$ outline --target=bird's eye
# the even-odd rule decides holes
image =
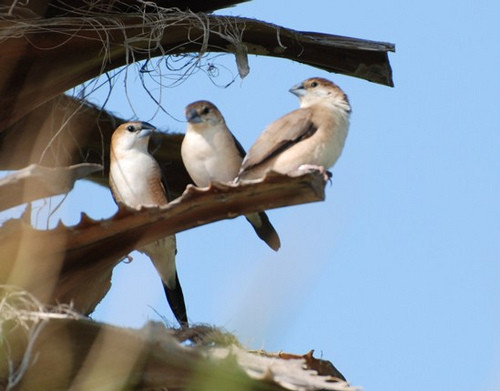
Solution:
[[[210,108],[209,107],[205,107],[203,111],[201,112],[204,114],[208,114],[210,112]]]
[[[128,125],[126,128],[126,130],[130,132],[134,132],[136,130],[134,126],[132,125]]]
[[[313,88],[318,86],[318,83],[315,81],[311,83],[311,87],[313,87]]]

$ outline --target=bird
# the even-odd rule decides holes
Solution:
[[[236,181],[257,179],[263,177],[270,171],[292,175],[312,170],[319,170],[324,176],[326,180],[330,178],[330,173],[326,170],[333,166],[339,157],[344,146],[348,131],[351,108],[347,95],[334,83],[326,79],[318,77],[311,77],[292,87],[289,91],[298,97],[300,104],[299,108],[281,117],[267,126],[251,147],[243,160]]]
[[[232,182],[238,174],[245,152],[242,146],[228,128],[224,118],[216,106],[211,102],[204,100],[200,100],[187,105],[185,109],[185,114],[187,122],[186,132],[181,147],[181,156],[186,169],[195,184],[200,187],[206,187],[214,182],[225,183]],[[245,216],[261,239],[269,245],[273,250],[277,251],[281,245],[279,236],[264,211],[256,213],[252,213]]]
[[[114,200],[118,205],[123,204],[129,207],[137,209],[143,206],[148,207],[166,205],[169,201],[168,187],[163,179],[160,166],[153,156],[148,152],[148,145],[151,133],[155,130],[154,126],[145,122],[136,121],[121,124],[114,132],[111,139],[109,183]],[[182,327],[188,327],[187,313],[182,289],[176,268],[175,257],[177,252],[175,235],[171,235],[146,245],[138,250],[149,256],[161,278],[168,303],[176,319]]]

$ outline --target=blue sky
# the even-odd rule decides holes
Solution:
[[[268,123],[299,105],[288,89],[309,76],[325,76],[340,85],[349,96],[353,109],[350,131],[343,154],[333,170],[332,186],[327,186],[324,202],[269,211],[269,215],[282,240],[282,249],[276,254],[260,241],[243,218],[219,222],[178,234],[178,266],[191,322],[213,323],[235,333],[248,347],[302,353],[316,348],[316,354],[333,362],[352,384],[376,391],[391,389],[413,391],[425,389],[494,391],[500,389],[500,85],[496,73],[500,67],[499,32],[500,3],[493,1],[446,1],[436,2],[360,1],[353,3],[324,0],[302,2],[256,0],[218,13],[257,18],[299,30],[322,32],[396,43],[396,51],[390,58],[394,73],[395,89],[344,76],[328,73],[287,60],[250,56],[250,75],[226,88],[221,88],[237,73],[232,55],[214,58],[221,73],[214,83],[200,71],[179,86],[161,90],[161,102],[171,115],[158,111],[142,92],[134,67],[129,68],[126,92],[121,81],[116,84],[107,108],[124,118],[137,118],[153,123],[163,131],[184,132],[183,106],[197,99],[213,100],[242,144],[248,148]],[[134,261],[117,266],[112,288],[93,318],[121,325],[138,327],[161,314],[172,325],[174,320],[164,300],[161,285],[147,258],[133,252]],[[65,222],[74,223],[81,206],[94,218],[111,216],[116,210],[108,190],[80,182],[64,202],[60,212]],[[103,90],[90,97],[96,103],[103,103]],[[101,202],[89,202],[90,194]]]

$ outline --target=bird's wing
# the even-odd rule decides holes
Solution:
[[[113,179],[113,177],[110,172],[109,179],[109,183],[112,196],[116,204],[124,203],[120,196],[116,185]]]
[[[287,114],[270,124],[252,146],[242,163],[240,173],[258,165],[282,152],[302,140],[309,137],[317,131],[318,127],[313,120],[313,111],[309,108],[301,108]]]
[[[157,161],[156,163],[152,169],[154,171],[151,175],[148,182],[148,186],[151,193],[152,200],[154,204],[159,206],[164,205],[168,203],[170,194],[169,195],[168,186],[165,177],[164,172]]]
[[[168,185],[167,179],[166,178],[166,174],[167,170],[165,166],[166,165],[162,165],[160,169],[161,169],[161,180],[160,184],[166,197],[167,202],[171,202],[173,200],[173,196]]]
[[[232,133],[231,134],[231,135],[233,139],[237,150],[238,150],[239,154],[243,159],[246,154],[246,152],[242,145],[240,143]]]

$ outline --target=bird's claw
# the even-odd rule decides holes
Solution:
[[[323,175],[325,182],[331,182],[332,173],[329,171],[325,169],[325,167],[318,165],[308,164],[304,164],[300,166],[299,167],[297,171],[302,172],[318,172]]]

